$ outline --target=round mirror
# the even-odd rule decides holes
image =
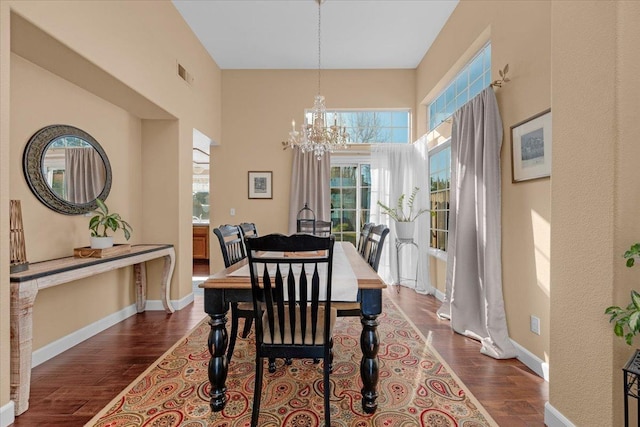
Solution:
[[[34,194],[44,205],[57,212],[70,215],[84,214],[97,208],[96,199],[105,200],[110,191],[112,179],[110,163],[102,147],[92,136],[80,129],[67,125],[51,125],[41,129],[32,136],[26,146],[23,157],[23,170],[27,183]]]

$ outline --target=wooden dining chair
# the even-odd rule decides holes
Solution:
[[[371,223],[364,226],[370,225],[369,230],[363,244],[364,252],[361,254],[370,266],[371,266],[377,273],[386,237],[389,233],[389,229],[385,224],[376,225]],[[360,310],[360,302],[340,302],[334,304],[337,310],[338,317],[359,317],[361,313]],[[358,301],[360,298],[360,294],[358,294]]]
[[[384,223],[372,226],[366,238],[364,257],[368,264],[377,272],[382,253],[383,248],[386,237],[389,233],[389,229]]]
[[[359,238],[357,246],[358,253],[364,258],[366,246],[367,238],[369,233],[371,229],[375,224],[373,223],[365,223],[362,228]]]
[[[330,387],[329,376],[332,366],[332,334],[337,312],[331,305],[331,285],[334,236],[320,237],[307,234],[294,234],[289,237],[278,233],[264,236],[245,240],[249,258],[254,311],[264,310],[263,315],[256,317],[256,368],[253,407],[251,426],[258,426],[263,377],[263,359],[269,359],[269,372],[275,372],[275,358],[312,359],[323,359],[324,424],[330,427]]]
[[[214,229],[213,233],[217,236],[219,243],[225,266],[227,268],[246,258],[247,254],[243,238],[243,232],[241,227],[227,224]],[[238,332],[239,319],[244,317],[245,321],[242,334],[242,338],[246,338],[251,329],[252,324],[255,317],[252,304],[244,302],[231,302],[231,328],[229,340],[229,345],[227,353],[227,360],[230,361],[232,357]]]
[[[241,223],[239,226],[241,230],[243,238],[247,236],[258,236],[258,232],[255,224],[253,223],[248,223],[244,222],[246,223]]]

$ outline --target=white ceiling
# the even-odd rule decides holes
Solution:
[[[316,0],[172,0],[176,7],[218,65],[223,69],[314,69],[318,67],[318,5]],[[416,68],[456,6],[459,0],[325,0],[321,7],[321,68],[328,69]]]

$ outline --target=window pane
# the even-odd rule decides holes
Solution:
[[[469,93],[470,99],[474,97],[482,91],[485,87],[484,82],[482,78],[478,78],[474,83],[472,83],[469,89]]]
[[[340,188],[331,188],[331,203],[332,209],[341,209],[342,207],[342,201],[341,192]]]
[[[461,108],[468,100],[468,90],[465,88],[463,92],[459,94],[456,100],[456,104],[457,108]]]
[[[345,187],[355,187],[356,185],[356,173],[357,167],[343,167],[342,170],[342,186]]]
[[[465,91],[468,85],[468,70],[465,69],[457,78],[455,82],[456,89],[456,93],[458,96]]]
[[[330,178],[330,187],[336,187],[340,185],[340,167],[334,167],[331,167]]]
[[[408,129],[406,128],[396,128],[392,130],[392,135],[391,142],[396,143],[405,143],[409,142],[409,136]]]
[[[370,165],[366,164],[362,164],[360,169],[361,171],[361,180],[360,182],[362,186],[370,186],[371,184],[371,180]]]
[[[356,189],[354,188],[343,188],[342,196],[343,208],[346,209],[355,209],[356,207]]]
[[[341,221],[341,231],[355,231],[356,217],[356,211],[352,210],[350,211],[343,211]]]
[[[484,56],[482,52],[473,60],[469,66],[469,80],[474,81],[480,77],[483,73],[483,64]]]
[[[392,118],[392,123],[391,125],[395,127],[404,127],[408,128],[409,124],[409,113],[404,111],[400,112],[391,112]]]

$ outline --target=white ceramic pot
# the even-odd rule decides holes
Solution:
[[[91,248],[94,249],[102,249],[109,248],[113,246],[113,237],[93,237],[93,236],[90,238],[91,242]]]
[[[396,230],[396,235],[399,240],[412,240],[413,238],[415,226],[415,222],[395,222]]]

